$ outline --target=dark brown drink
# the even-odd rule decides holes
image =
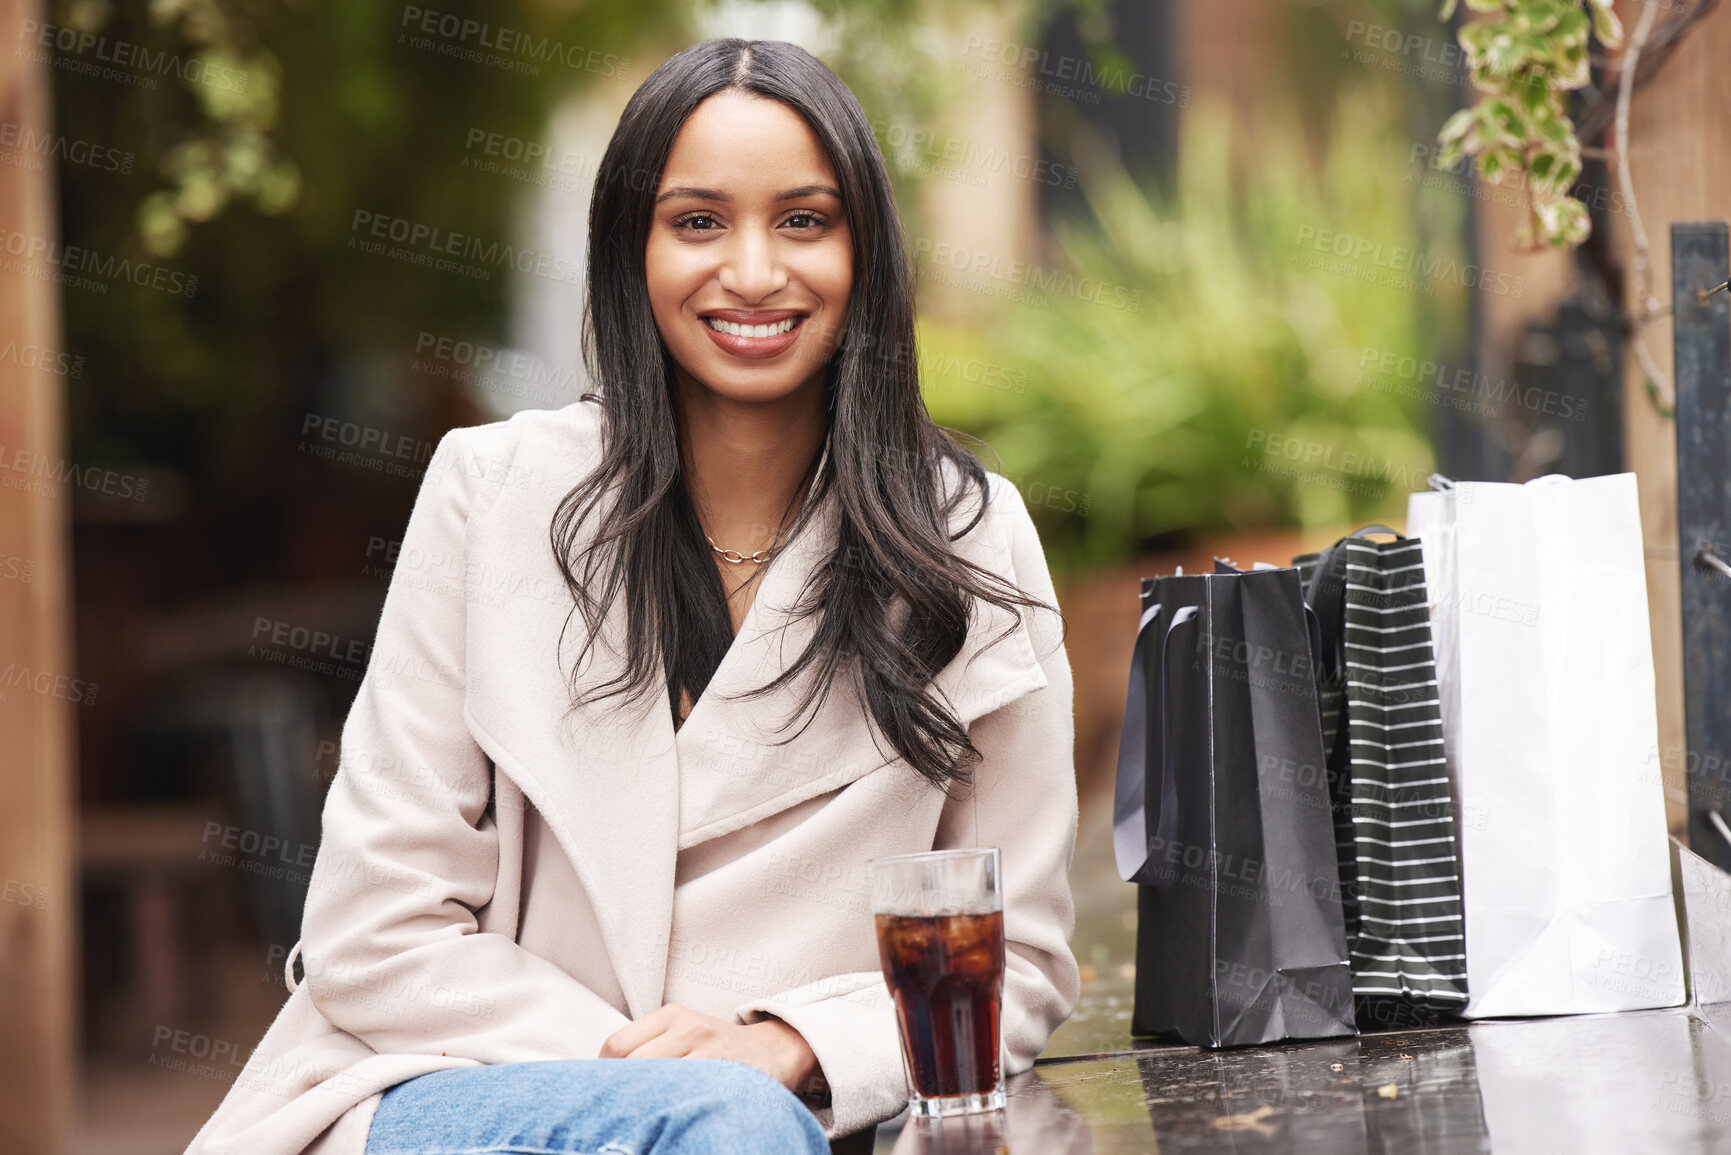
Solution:
[[[1005,950],[1002,911],[990,913],[929,916],[875,914],[881,964],[895,1004],[914,1091],[923,1098],[992,1092],[1000,1076],[1000,1017],[1004,980]]]

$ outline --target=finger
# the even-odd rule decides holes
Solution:
[[[696,1046],[696,1041],[688,1032],[673,1029],[656,1036],[629,1053],[626,1058],[683,1058],[691,1054]]]
[[[599,1054],[603,1058],[628,1056],[638,1047],[667,1030],[678,1018],[677,1012],[683,1009],[673,1004],[666,1004],[640,1019],[627,1024],[616,1031],[603,1042]]]
[[[784,1085],[794,1089],[786,1080],[782,1071],[772,1056],[758,1049],[730,1046],[723,1039],[705,1038],[695,1042],[682,1057],[692,1059],[718,1059],[744,1063],[766,1073]]]

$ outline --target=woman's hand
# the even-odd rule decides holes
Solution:
[[[616,1031],[604,1041],[599,1051],[602,1058],[688,1057],[729,1059],[743,1062],[763,1070],[793,1091],[808,1090],[818,1066],[816,1056],[799,1032],[785,1022],[772,1018],[749,1024],[740,1024],[716,1018],[676,1004],[668,1004]]]

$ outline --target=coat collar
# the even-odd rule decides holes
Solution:
[[[571,708],[565,679],[584,640],[581,614],[565,617],[572,603],[545,544],[552,510],[576,478],[566,468],[541,471],[550,483],[503,492],[469,533],[471,574],[493,553],[508,556],[535,595],[471,600],[468,618],[468,687],[464,715],[479,744],[541,813],[588,891],[632,1019],[663,1004],[678,851],[738,829],[863,777],[893,760],[847,678],[838,675],[823,703],[795,718],[813,671],[767,696],[745,698],[802,653],[817,624],[791,613],[806,583],[834,549],[839,503],[833,492],[817,504],[803,527],[768,564],[740,632],[683,725],[675,733],[664,689],[632,703]],[[1001,610],[987,606],[975,618],[963,649],[935,680],[964,725],[1047,682],[1026,629],[1015,625],[997,645],[986,645],[1012,623]],[[989,515],[955,546],[961,555],[1004,577],[1012,576],[1004,520]],[[611,678],[623,668],[623,603],[615,603],[583,678],[592,682]]]

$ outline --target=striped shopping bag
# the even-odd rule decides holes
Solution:
[[[1463,909],[1453,804],[1447,770],[1421,543],[1377,525],[1359,531],[1321,552],[1294,559],[1323,636],[1318,674],[1323,736],[1360,1027],[1408,1025],[1434,1012],[1459,1012],[1467,1002]],[[1390,541],[1371,540],[1372,533],[1389,535]]]

